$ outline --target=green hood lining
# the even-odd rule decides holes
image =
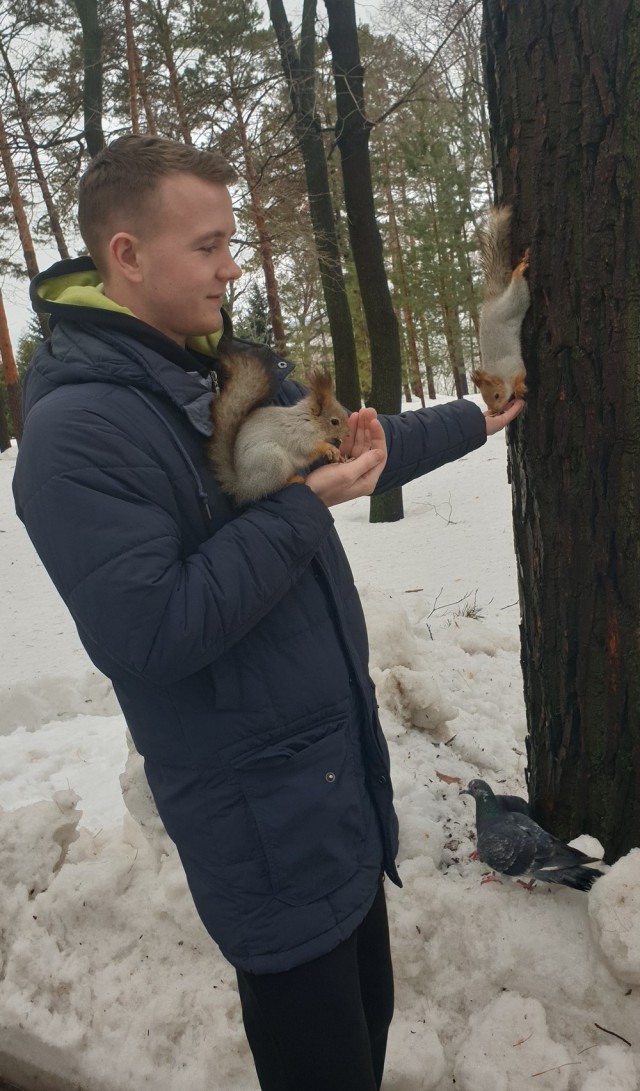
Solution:
[[[132,311],[119,305],[105,295],[103,286],[95,269],[61,275],[38,284],[36,290],[39,297],[48,302],[69,306],[78,306],[92,308],[137,317]],[[216,358],[218,343],[223,333],[222,328],[207,335],[187,338],[186,346],[204,355]]]

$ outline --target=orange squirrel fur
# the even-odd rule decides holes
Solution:
[[[501,413],[513,396],[522,397],[526,392],[526,372],[521,352],[520,335],[522,322],[530,304],[530,293],[527,279],[529,263],[529,250],[514,270],[511,266],[511,207],[494,207],[489,212],[486,228],[478,235],[485,280],[485,297],[481,310],[479,331],[481,366],[471,377],[492,414]]]
[[[261,359],[259,347],[250,352],[242,351],[220,357],[226,378],[220,394],[212,404],[213,433],[209,451],[214,473],[223,492],[240,505],[265,497],[290,483],[305,481],[300,472],[320,458],[334,462],[345,461],[333,441],[340,441],[348,435],[348,411],[335,399],[331,375],[322,368],[313,369],[309,377],[309,394],[291,407],[267,405],[274,395],[274,383],[266,359]]]

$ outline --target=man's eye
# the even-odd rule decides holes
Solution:
[[[202,252],[209,253],[213,252],[215,250],[215,246],[204,246],[199,248]]]

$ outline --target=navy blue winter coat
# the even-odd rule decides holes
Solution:
[[[210,430],[211,376],[201,354],[180,348],[130,315],[106,309],[94,286],[98,278],[88,258],[59,263],[33,283],[34,305],[56,318],[51,339],[38,349],[25,380],[25,428],[15,473],[15,504],[39,555],[71,613],[93,663],[111,679],[165,825],[178,848],[198,913],[225,956],[237,967],[258,973],[282,971],[324,954],[352,933],[370,908],[382,868],[396,882],[397,835],[387,751],[368,674],[367,636],[359,598],[329,510],[304,484],[291,485],[237,514],[219,490],[207,466],[206,440]],[[480,446],[487,436],[483,415],[473,403],[461,401],[382,420],[390,453],[378,490],[402,484]],[[292,404],[303,390],[286,377],[292,366],[273,358],[281,382],[277,403]]]

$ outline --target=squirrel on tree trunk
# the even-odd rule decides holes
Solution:
[[[489,212],[486,227],[478,234],[485,285],[484,302],[481,309],[479,333],[481,368],[473,372],[471,377],[491,413],[497,414],[503,411],[512,397],[521,398],[527,391],[525,383],[526,369],[522,359],[520,337],[522,323],[531,301],[528,279],[529,249],[514,270],[511,265],[511,223],[512,211],[510,207],[494,207]]]

